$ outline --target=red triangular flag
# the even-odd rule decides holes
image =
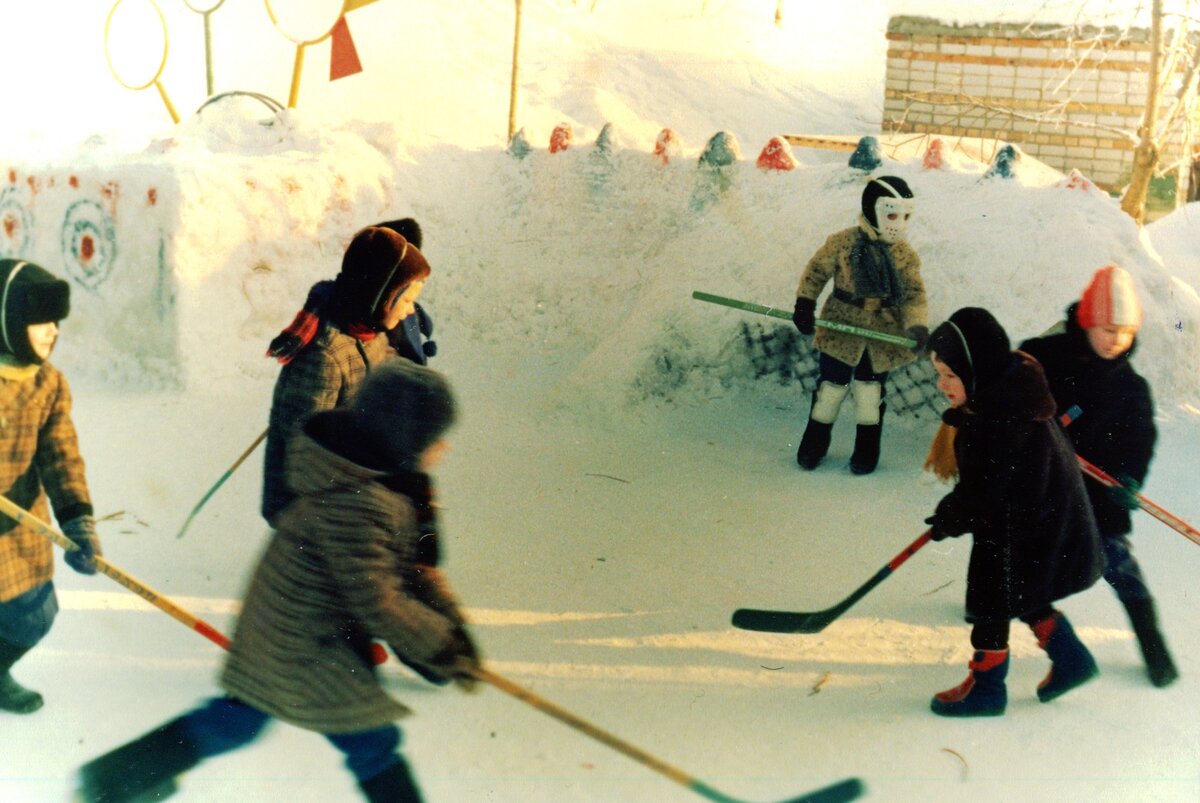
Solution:
[[[332,29],[331,38],[330,82],[358,73],[363,69],[356,50],[345,15],[342,15]]]

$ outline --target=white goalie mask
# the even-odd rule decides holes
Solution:
[[[903,240],[915,206],[913,198],[907,198],[897,195],[883,195],[877,199],[874,210],[876,223],[875,227],[881,240],[886,243],[892,243]]]

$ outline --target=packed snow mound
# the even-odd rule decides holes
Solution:
[[[780,384],[774,377],[760,382],[742,343],[743,326],[790,327],[783,321],[698,302],[690,297],[695,289],[790,310],[803,266],[829,234],[855,224],[866,174],[800,151],[801,165],[791,172],[765,171],[744,160],[715,172],[698,169],[694,157],[663,165],[646,152],[619,151],[606,156],[588,143],[558,154],[536,151],[523,161],[492,152],[469,155],[470,191],[441,194],[442,204],[428,211],[434,241],[449,239],[450,259],[441,259],[427,294],[448,337],[479,337],[578,362],[562,385],[576,397],[628,403],[650,398],[697,402],[735,386]],[[1135,361],[1164,403],[1194,397],[1200,376],[1200,302],[1157,256],[1133,221],[1106,195],[1062,186],[1063,174],[1043,169],[1018,171],[1013,178],[985,177],[986,164],[953,165],[941,170],[924,170],[920,158],[886,163],[876,172],[901,175],[915,191],[917,210],[908,238],[922,258],[932,326],[961,306],[987,306],[1003,322],[1015,344],[1055,325],[1101,265],[1116,263],[1132,272],[1147,313]],[[438,164],[423,163],[416,172],[441,171]]]

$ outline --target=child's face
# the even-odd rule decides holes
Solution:
[[[933,365],[938,374],[937,387],[946,397],[952,407],[958,407],[964,405],[968,399],[963,381],[944,363],[937,358],[936,352],[931,352],[930,356]]]
[[[47,322],[49,323],[32,324],[27,327],[28,338],[34,352],[43,360],[47,360],[58,337],[58,327],[56,322]]]
[[[417,280],[408,285],[404,292],[398,296],[385,314],[385,318],[383,322],[385,329],[390,330],[415,311],[415,304],[425,284],[425,280]]]
[[[434,442],[421,453],[418,463],[419,470],[427,473],[433,470],[441,461],[450,448],[449,441],[443,438]]]
[[[1131,347],[1137,328],[1130,326],[1104,325],[1086,328],[1088,341],[1093,351],[1102,358],[1108,360],[1114,359],[1125,353]]]

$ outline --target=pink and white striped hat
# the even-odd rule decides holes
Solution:
[[[1085,329],[1097,326],[1126,326],[1139,327],[1144,316],[1130,273],[1115,265],[1109,264],[1097,270],[1082,295],[1076,314],[1077,323]]]

